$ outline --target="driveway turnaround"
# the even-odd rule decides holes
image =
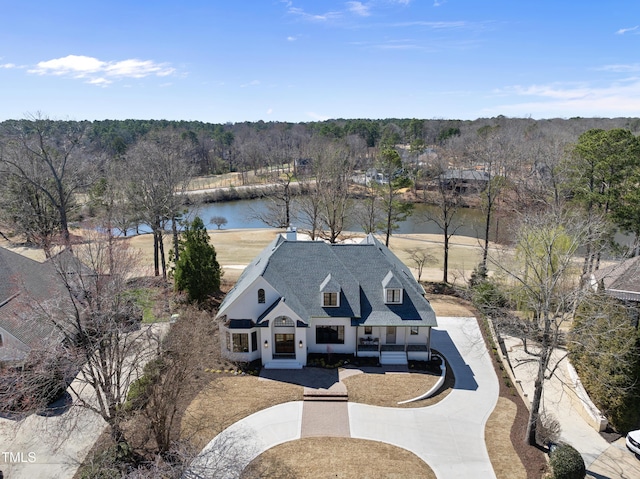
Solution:
[[[485,424],[497,402],[499,391],[498,381],[475,318],[438,317],[439,328],[432,330],[432,347],[442,353],[453,370],[456,379],[454,389],[440,402],[429,407],[408,409],[379,407],[347,402],[347,414],[329,414],[323,419],[337,422],[331,427],[323,423],[320,427],[325,431],[337,431],[336,435],[379,441],[409,450],[426,462],[440,479],[456,479],[464,477],[496,478],[484,442]],[[221,474],[225,477],[237,477],[252,460],[263,452],[281,443],[301,439],[304,411],[304,402],[290,402],[259,411],[227,428],[205,447],[185,476],[192,478]],[[305,436],[330,434],[316,434],[310,429],[313,421],[305,420]],[[313,408],[306,408],[312,414]],[[348,427],[343,423],[348,420]]]

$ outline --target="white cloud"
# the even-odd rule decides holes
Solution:
[[[104,78],[95,78],[89,80],[88,83],[93,84],[98,86],[102,86],[104,87],[112,83],[113,82]]]
[[[253,86],[257,86],[261,84],[262,83],[258,80],[252,80],[251,82],[240,85],[243,88]]]
[[[4,64],[0,64],[0,68],[9,69],[17,68],[17,65],[16,65],[12,63],[8,63]]]
[[[640,71],[640,64],[636,63],[632,64],[622,64],[606,65],[595,70],[601,71],[605,71],[617,73],[623,73],[636,72]]]
[[[119,77],[142,78],[150,75],[154,75],[163,77],[174,73],[175,69],[169,67],[165,64],[158,64],[149,60],[143,61],[135,59],[131,59],[109,64],[105,69],[106,74]]]
[[[101,86],[105,86],[118,79],[129,78],[142,78],[150,76],[164,77],[175,73],[175,69],[164,63],[156,63],[150,60],[131,59],[120,61],[103,61],[93,57],[74,55],[69,55],[65,57],[39,62],[36,67],[27,71],[30,73],[40,75],[66,76],[79,79],[86,79],[88,83]]]
[[[622,35],[629,32],[631,32],[640,33],[640,32],[637,32],[639,26],[635,26],[630,28],[625,28],[619,29],[615,34]]]
[[[456,29],[470,27],[471,25],[464,21],[437,22],[423,21],[414,21],[410,22],[403,22],[391,24],[390,26],[403,28],[408,27],[418,26],[427,27],[435,30],[452,29]]]
[[[287,41],[292,42],[297,40],[298,39],[294,36],[288,36],[287,39]]]
[[[302,8],[296,7],[289,7],[288,10],[289,13],[300,17],[306,20],[320,22],[326,22],[330,20],[336,19],[341,17],[343,15],[339,12],[327,12],[323,14],[312,14],[305,12]]]
[[[316,121],[325,121],[331,118],[330,116],[322,115],[318,114],[314,112],[306,112],[306,115],[312,119]]]
[[[347,4],[349,11],[357,15],[362,16],[368,16],[371,14],[369,10],[369,6],[365,5],[359,1],[348,1]]]
[[[266,113],[267,115],[271,115],[273,113],[273,109],[271,108],[269,108]]]
[[[554,115],[562,117],[579,116],[635,116],[640,109],[640,78],[634,77],[602,87],[593,87],[586,83],[515,86],[496,91],[500,94],[532,97],[531,101],[497,106],[493,111],[498,111],[504,114],[513,114],[517,115],[541,113],[548,117]]]

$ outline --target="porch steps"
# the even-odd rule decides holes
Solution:
[[[272,361],[266,362],[263,367],[266,369],[302,369],[303,365],[294,359],[278,359]]]
[[[408,365],[407,355],[405,351],[381,351],[380,356],[380,364],[385,365]]]
[[[330,389],[305,387],[304,389],[303,398],[304,401],[336,401],[343,402],[348,401],[348,394],[346,388],[342,383],[338,382],[330,387]]]

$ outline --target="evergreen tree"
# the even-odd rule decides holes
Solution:
[[[217,261],[215,248],[209,244],[209,236],[202,220],[197,216],[191,224],[187,226],[180,241],[179,246],[180,251],[179,258],[176,262],[174,277],[176,290],[186,292],[190,301],[202,302],[209,295],[219,290],[222,273],[220,266]]]

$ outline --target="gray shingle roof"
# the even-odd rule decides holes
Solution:
[[[0,327],[25,344],[32,347],[51,336],[55,329],[52,323],[48,321],[37,320],[34,316],[34,307],[64,296],[66,291],[62,285],[54,265],[50,262],[40,263],[21,255],[0,247]]]
[[[615,291],[633,293],[640,293],[640,256],[637,256],[598,270],[593,273],[594,277],[598,284],[603,283],[606,291]]]
[[[233,290],[227,295],[220,308],[218,316],[224,315],[229,305],[260,276],[279,292],[284,302],[303,319],[327,317],[350,317],[353,323],[371,325],[436,326],[435,314],[429,303],[423,296],[424,290],[415,280],[409,270],[392,252],[370,234],[361,244],[332,244],[308,241],[287,241],[280,237],[268,246],[244,271]],[[320,296],[321,285],[326,282],[330,274],[330,284],[338,284],[341,289],[339,307],[322,307]],[[391,282],[404,290],[403,304],[385,304],[383,282],[390,272],[393,277]]]

